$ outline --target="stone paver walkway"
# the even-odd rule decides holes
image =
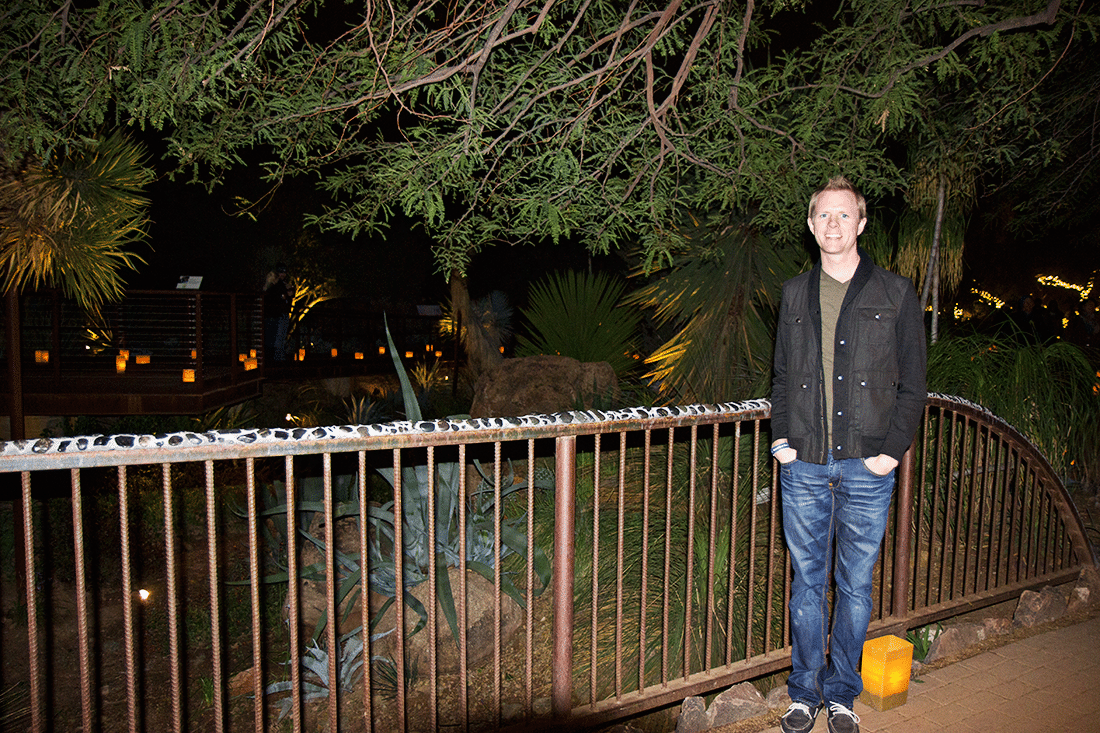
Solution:
[[[861,733],[993,732],[998,733],[1100,733],[1100,616],[1086,621],[1025,638],[926,673],[910,686],[907,704],[881,713],[857,701],[854,710],[861,717]],[[827,733],[826,715],[821,713],[813,732]],[[763,733],[779,733],[780,728],[774,726]]]

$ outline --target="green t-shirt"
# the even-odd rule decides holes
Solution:
[[[822,268],[820,280],[820,298],[822,345],[821,353],[824,379],[826,379],[825,400],[826,429],[830,448],[833,444],[832,435],[834,366],[835,332],[839,314],[850,280],[842,283],[830,276]]]

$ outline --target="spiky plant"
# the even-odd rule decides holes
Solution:
[[[674,404],[723,402],[767,394],[773,343],[773,320],[783,280],[795,275],[806,262],[805,254],[792,246],[779,245],[745,224],[691,219],[677,232],[679,242],[672,265],[653,276],[649,282],[627,298],[626,303],[652,309],[657,326],[672,326],[676,333],[645,360],[651,371],[645,376],[657,384],[665,401]]]
[[[531,286],[528,309],[520,309],[527,321],[528,333],[517,338],[517,356],[530,356],[543,354],[568,356],[583,362],[608,362],[618,375],[634,367],[633,355],[637,347],[637,331],[641,316],[636,310],[623,307],[619,304],[626,285],[606,274],[568,271],[550,274]]]
[[[122,270],[135,268],[142,260],[131,248],[145,237],[147,200],[140,192],[152,179],[152,172],[145,164],[145,150],[117,132],[104,140],[74,147],[50,160],[32,164],[3,177],[0,183],[0,272],[6,285],[21,290],[26,287],[58,286],[84,309],[96,310],[101,303],[120,298],[124,290]]]

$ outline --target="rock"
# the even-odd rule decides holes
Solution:
[[[788,693],[787,685],[783,684],[770,690],[766,696],[765,700],[770,709],[786,710],[790,705],[792,701]]]
[[[1000,617],[985,618],[982,623],[985,630],[984,638],[989,638],[1009,633],[1012,629],[1012,623],[1009,619]]]
[[[617,378],[611,366],[605,362],[583,363],[568,356],[539,356],[508,359],[482,374],[477,383],[470,413],[472,417],[514,417],[538,413],[551,413],[579,409],[591,409],[592,405],[617,400],[619,395]]]
[[[700,733],[709,727],[705,702],[701,697],[687,697],[682,703],[676,729],[676,733]]]
[[[707,712],[708,727],[712,728],[726,725],[766,713],[769,709],[764,698],[751,683],[744,682],[733,686],[719,694],[712,702]]]
[[[1073,612],[1100,604],[1100,570],[1092,566],[1086,566],[1081,570],[1076,584],[1070,595],[1068,612]]]
[[[235,697],[249,695],[253,694],[255,682],[255,668],[253,667],[234,674],[229,680],[228,685],[229,697]]]
[[[474,669],[492,658],[494,646],[494,589],[492,583],[473,571],[466,571],[466,586],[467,668]],[[437,635],[436,662],[439,675],[459,672],[459,657],[456,641],[444,614],[437,607],[436,618]],[[406,644],[405,648],[406,662],[419,665],[422,670],[428,670],[430,636],[426,627],[415,634],[409,635],[422,619],[406,605],[405,612]],[[501,643],[503,647],[519,628],[523,620],[523,611],[510,596],[501,594]],[[371,653],[393,656],[393,647],[397,639],[394,633],[375,642]],[[395,610],[392,604],[379,621],[376,634],[395,627]],[[428,582],[415,586],[409,591],[426,609],[429,605]],[[458,604],[460,570],[452,566],[448,571],[448,579]]]
[[[1091,594],[1090,589],[1086,586],[1079,585],[1074,587],[1071,591],[1067,606],[1067,614],[1072,614],[1089,607],[1090,603],[1089,601]]]
[[[939,659],[954,655],[985,639],[985,624],[969,623],[951,626],[944,629],[933,641],[923,662],[928,664]]]
[[[1031,591],[1025,591],[1021,594],[1013,620],[1013,628],[1028,628],[1058,619],[1066,613],[1067,607],[1066,598],[1056,589],[1050,586],[1046,586],[1038,593]]]

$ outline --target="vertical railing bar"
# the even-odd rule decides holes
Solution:
[[[284,464],[287,510],[287,553],[289,638],[290,650],[289,659],[291,679],[291,717],[293,730],[297,733],[301,731],[302,722],[301,697],[301,672],[300,655],[301,651],[299,617],[299,579],[297,545],[297,490],[292,456],[288,455],[284,457]]]
[[[1036,471],[1031,467],[1029,462],[1028,472],[1029,502],[1028,527],[1025,567],[1026,578],[1033,577],[1035,573],[1036,555],[1038,550],[1037,543],[1037,515],[1040,508],[1039,504],[1041,497],[1041,492]]]
[[[500,728],[502,711],[502,646],[503,642],[501,634],[502,614],[502,532],[503,528],[502,463],[502,444],[497,440],[494,444],[494,540],[493,544],[494,560],[494,652],[493,719],[496,726]]]
[[[38,606],[38,598],[34,565],[36,553],[31,486],[31,473],[24,470],[21,474],[21,486],[23,534],[25,545],[24,561],[25,565],[25,590],[27,602],[28,642],[31,730],[38,733],[46,730],[46,721],[43,716],[43,698],[44,688],[41,677],[43,672],[39,643],[39,636],[37,612]]]
[[[164,463],[162,467],[162,475],[166,555],[166,587],[168,606],[168,612],[171,689],[172,726],[175,733],[182,733],[182,690],[180,660],[179,626],[177,588],[176,530],[175,532],[170,464]]]
[[[573,680],[572,645],[574,615],[573,598],[575,559],[576,436],[555,437],[556,479],[553,580],[553,593],[554,615],[551,707],[553,718],[564,720],[570,713]]]
[[[693,618],[694,571],[694,556],[697,452],[698,426],[694,422],[689,429],[689,496],[687,504],[688,523],[686,549],[686,568],[684,608],[685,608],[682,650],[683,662],[683,675],[685,679],[691,674],[691,662]]]
[[[597,432],[594,436],[592,529],[591,594],[589,654],[590,658],[589,673],[589,700],[592,705],[596,703],[598,649],[597,632],[598,619],[600,534],[599,526],[600,485],[602,434]]]
[[[254,733],[264,733],[265,720],[264,715],[265,710],[263,688],[263,639],[259,553],[259,541],[256,493],[255,458],[246,458],[246,493],[248,520],[249,576],[250,592],[253,675],[252,685],[254,700]]]
[[[944,426],[946,419],[946,410],[940,406],[936,429],[936,438],[934,444],[934,452],[932,481],[932,506],[929,519],[928,542],[928,564],[926,586],[926,607],[932,605],[932,597],[933,579],[936,563],[935,559],[937,546],[940,550],[941,560],[944,552],[942,543],[936,541],[935,535],[940,513],[940,490],[943,446]],[[947,493],[945,488],[943,497],[944,511],[946,511]],[[942,595],[942,585],[937,591],[937,603]]]
[[[84,537],[81,477],[79,469],[71,469],[70,474],[71,480],[73,533],[76,582],[76,604],[81,693],[81,705],[84,731],[95,731],[94,714],[94,706],[92,698],[92,672],[90,658],[90,643],[88,621],[86,570],[84,547]]]
[[[920,606],[919,583],[917,579],[921,577],[921,562],[923,523],[924,515],[929,503],[927,478],[929,434],[931,426],[931,417],[930,406],[926,403],[923,412],[923,424],[914,439],[914,449],[920,442],[919,461],[914,460],[914,468],[919,474],[919,479],[911,474],[911,480],[916,488],[914,495],[915,507],[915,521],[913,525],[913,556],[911,589],[910,589],[912,608],[916,611]],[[934,492],[934,482],[931,488]]]
[[[666,460],[664,521],[664,559],[662,589],[662,625],[661,654],[662,660],[660,681],[662,685],[667,685],[669,678],[668,667],[670,627],[671,563],[672,497],[672,488],[674,452],[674,428],[668,428],[668,434]]]
[[[359,540],[360,593],[361,627],[360,635],[363,646],[363,730],[368,733],[373,729],[372,693],[373,681],[373,667],[372,660],[369,592],[370,560],[368,549],[369,538],[368,533],[368,501],[366,477],[366,451],[357,451],[358,472],[357,477]]]
[[[1008,562],[1008,567],[1006,571],[1006,581],[1010,573],[1013,579],[1009,582],[1018,582],[1020,577],[1021,535],[1024,525],[1021,517],[1024,505],[1020,480],[1021,455],[1018,448],[1013,452],[1012,478],[1010,484],[1012,488],[1012,499]]]
[[[131,548],[129,528],[129,500],[126,467],[120,464],[117,469],[119,500],[122,600],[126,678],[127,714],[129,733],[135,733],[139,730],[136,674],[137,676],[134,619],[134,596],[132,578]]]
[[[975,421],[973,429],[973,439],[971,449],[965,453],[962,462],[966,466],[966,458],[970,458],[969,485],[969,496],[966,509],[967,518],[965,527],[966,531],[963,548],[964,552],[963,563],[962,586],[963,596],[967,595],[969,579],[972,574],[970,564],[972,541],[973,535],[974,507],[977,497],[975,489],[977,475],[978,441],[980,428]],[[964,449],[971,434],[971,429],[968,422],[964,434]],[[975,559],[974,572],[975,577],[977,570],[977,559]],[[973,587],[976,593],[976,576]]]
[[[1039,566],[1042,540],[1041,534],[1043,519],[1043,507],[1045,503],[1045,494],[1037,467],[1032,470],[1031,484],[1033,488],[1033,506],[1031,523],[1031,539],[1029,543],[1029,548],[1033,547],[1033,551],[1029,551],[1030,578],[1036,575],[1041,571]]]
[[[332,456],[329,452],[322,453],[323,485],[322,507],[324,512],[325,536],[323,559],[325,570],[325,599],[327,619],[326,628],[326,641],[328,653],[328,680],[329,694],[327,699],[328,717],[328,726],[330,733],[337,733],[340,685],[337,665],[341,655],[338,638],[338,621],[336,595],[340,582],[335,563],[335,555],[336,531],[333,507]]]
[[[777,518],[778,514],[774,500],[778,493],[778,472],[772,470],[771,493],[772,500],[769,509],[769,551],[767,555],[767,572],[764,641],[763,652],[766,653],[771,650],[772,641],[771,630],[774,613],[773,612],[774,600],[773,596],[774,590],[774,551],[776,546],[777,530]]]
[[[898,469],[897,519],[895,527],[897,548],[894,557],[891,615],[899,617],[908,617],[908,605],[909,591],[918,543],[914,537],[914,525],[913,518],[916,453],[919,438],[915,436],[913,441],[902,457]]]
[[[739,517],[738,510],[738,501],[740,486],[740,445],[742,424],[740,420],[734,422],[734,435],[732,449],[732,466],[730,500],[730,534],[728,551],[727,590],[727,625],[725,661],[727,665],[733,664],[733,640],[735,635],[734,622],[734,608],[736,600],[736,542]]]
[[[948,443],[945,449],[947,464],[945,472],[945,486],[942,547],[943,553],[940,568],[939,591],[938,601],[943,602],[947,577],[946,570],[948,563],[948,551],[954,544],[953,534],[950,530],[952,510],[953,483],[952,475],[955,429],[957,418],[956,414],[952,410],[950,420],[948,436]],[[954,555],[952,550],[951,554],[952,564]],[[949,591],[946,598],[952,598]]]
[[[956,599],[956,579],[958,575],[960,532],[963,526],[964,490],[965,477],[964,472],[964,461],[967,438],[967,418],[956,412],[952,427],[952,447],[951,456],[952,466],[955,460],[956,450],[958,451],[958,462],[957,479],[953,482],[955,486],[955,519],[952,535],[951,569],[949,586],[950,590],[949,599]]]
[[[748,568],[746,624],[745,660],[753,656],[753,624],[755,600],[756,533],[757,529],[757,507],[756,498],[759,486],[759,455],[761,428],[760,420],[756,420],[754,424],[754,428],[752,448],[752,477],[751,492],[749,498],[750,506]]]
[[[530,721],[533,711],[533,703],[534,623],[534,586],[535,578],[534,567],[535,547],[534,543],[535,481],[535,439],[528,439],[527,444],[527,553],[526,572],[525,675],[524,698],[524,720]]]
[[[651,445],[652,437],[651,430],[645,429],[643,433],[643,473],[642,534],[639,617],[639,660],[638,689],[642,690],[646,686],[645,669],[647,644],[648,576],[648,567],[650,524],[650,493]]]
[[[1011,459],[1011,452],[1006,440],[999,434],[997,443],[995,483],[995,495],[999,495],[1000,513],[1000,518],[997,524],[997,555],[994,573],[993,587],[999,587],[1007,581],[1009,556],[1005,545],[1006,531],[1010,542],[1012,532],[1006,523],[1010,517],[1008,510],[1009,497],[1009,463]],[[1001,467],[1003,462],[1003,471]]]
[[[218,556],[217,515],[214,486],[214,465],[212,460],[206,460],[205,464],[208,562],[210,590],[210,616],[213,696],[213,711],[215,718],[215,730],[219,733],[225,730],[225,708],[224,687],[225,683],[222,654],[221,608],[219,594],[220,582]]]
[[[1047,505],[1046,514],[1047,518],[1043,554],[1044,560],[1043,569],[1043,573],[1049,572],[1053,569],[1054,563],[1053,549],[1054,545],[1053,539],[1054,533],[1054,519],[1057,513],[1052,498],[1049,493],[1044,492]]]
[[[715,422],[712,427],[710,466],[710,511],[708,517],[709,538],[708,543],[707,594],[706,605],[706,620],[703,643],[703,669],[708,670],[716,666],[712,651],[714,630],[714,616],[717,609],[715,594],[716,577],[717,529],[719,524],[718,515],[718,502],[719,484],[718,480],[719,436],[720,423]],[[728,560],[732,562],[732,557]]]
[[[615,646],[615,699],[621,699],[623,692],[623,635],[624,613],[623,609],[624,599],[624,552],[626,473],[626,432],[621,430],[619,434],[617,496],[616,576]]]
[[[437,619],[438,597],[438,578],[436,556],[438,550],[437,541],[437,524],[438,518],[436,494],[438,481],[434,445],[428,445],[427,450],[427,486],[421,488],[427,492],[428,504],[428,548],[426,560],[428,564],[428,590],[427,609],[428,655],[429,676],[428,689],[429,702],[428,706],[429,722],[429,730],[438,730],[437,710],[438,702],[438,661],[437,654],[438,638]],[[465,546],[460,552],[465,555]],[[461,466],[460,471],[464,472]]]
[[[459,555],[459,596],[456,600],[456,611],[459,634],[459,700],[460,729],[467,732],[469,721],[468,692],[468,663],[467,659],[468,645],[467,601],[467,565],[468,561],[467,542],[468,483],[465,469],[467,444],[461,443],[458,447],[459,483],[459,544],[462,549]]]
[[[988,547],[986,551],[986,581],[981,590],[989,590],[993,569],[993,532],[997,511],[997,495],[996,486],[997,476],[996,455],[993,451],[993,425],[986,425],[986,443],[985,454],[982,458],[982,485],[981,494],[986,504],[986,510],[982,516],[988,515],[990,529],[986,530],[986,523],[982,521],[982,534],[985,534]]]
[[[397,639],[395,643],[396,695],[397,730],[407,731],[406,707],[405,672],[405,646],[406,640],[404,588],[403,485],[401,454],[400,448],[392,450],[392,463],[394,482],[393,490],[394,524],[394,547],[393,552],[395,568],[395,611]]]

